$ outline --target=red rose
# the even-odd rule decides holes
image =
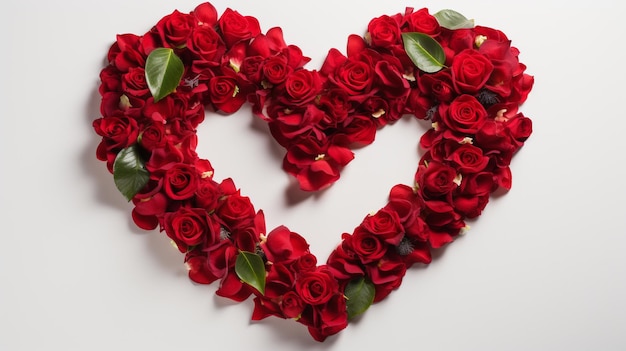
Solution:
[[[387,208],[383,208],[374,214],[366,216],[361,225],[363,228],[371,233],[376,235],[383,241],[392,245],[398,245],[404,235],[403,227],[400,222],[400,219],[397,213]]]
[[[334,295],[338,294],[338,289],[339,287],[336,279],[332,275],[328,269],[324,267],[318,267],[317,271],[306,272],[299,276],[296,282],[296,291],[305,303],[313,305],[319,305],[328,302]]]
[[[180,163],[173,166],[166,171],[164,177],[164,190],[168,197],[174,200],[182,200],[187,199],[193,196],[197,189],[198,175],[194,167],[183,163]]]
[[[347,93],[350,99],[363,100],[362,96],[367,96],[371,91],[375,76],[374,73],[373,68],[367,61],[354,59],[350,58],[341,65],[337,67],[333,74],[329,75],[329,80],[333,82],[336,86]]]
[[[221,201],[216,211],[217,216],[232,230],[246,225],[248,221],[252,220],[256,214],[253,206],[249,198],[242,196],[237,192],[236,193],[228,195]]]
[[[227,8],[219,19],[218,24],[227,46],[231,47],[236,43],[242,40],[250,39],[256,36],[261,32],[259,23],[257,19],[251,16],[243,16],[236,11],[229,8]]]
[[[458,171],[465,174],[472,173],[477,173],[485,169],[489,162],[489,158],[483,154],[482,149],[481,149],[470,144],[464,144],[459,147],[449,156],[449,160],[456,164]]]
[[[277,55],[271,57],[267,59],[263,65],[263,74],[265,78],[269,83],[274,84],[278,84],[283,83],[292,71],[292,68],[288,64],[287,58],[281,55]]]
[[[381,237],[363,228],[363,226],[359,226],[355,230],[351,238],[352,249],[359,257],[361,262],[365,264],[378,261],[384,256],[387,251],[388,246]]]
[[[374,47],[381,47],[385,48],[391,46],[399,44],[401,41],[401,34],[399,26],[395,19],[386,15],[373,19],[368,25],[368,29],[367,29],[371,45]]]
[[[422,8],[416,12],[408,13],[405,17],[405,19],[408,24],[408,32],[418,32],[427,34],[434,37],[440,34],[441,28],[437,20],[434,16],[430,15],[427,8]]]
[[[96,153],[97,158],[102,161],[107,161],[109,170],[112,170],[112,166],[116,155],[120,150],[129,146],[135,143],[139,133],[136,120],[125,117],[105,117],[94,120],[92,124],[97,134],[103,137],[97,148]]]
[[[164,17],[157,23],[155,27],[160,36],[164,46],[167,47],[179,48],[185,45],[190,34],[195,25],[195,20],[193,16],[181,13],[176,10],[173,13]]]
[[[194,246],[202,243],[208,246],[218,240],[219,231],[219,227],[215,222],[210,219],[205,210],[194,208],[181,207],[177,211],[166,213],[164,217],[164,228],[166,233],[177,245],[181,253],[187,252],[190,246]]]
[[[494,68],[494,66],[488,57],[473,49],[467,49],[455,56],[451,69],[453,83],[456,90],[459,93],[475,94],[487,83]]]
[[[442,111],[440,107],[440,114],[446,126],[455,132],[466,134],[476,134],[477,132],[486,120],[487,113],[483,105],[474,97],[470,95],[461,95],[451,102],[446,111]]]
[[[149,95],[149,90],[145,78],[145,73],[144,69],[140,67],[134,68],[129,68],[128,72],[122,76],[122,88],[124,92],[130,95],[140,98],[147,98]]]
[[[187,41],[187,48],[196,55],[198,59],[205,61],[213,61],[218,60],[224,53],[226,49],[221,37],[215,31],[212,27],[206,26],[201,26],[193,29]]]
[[[299,258],[303,255],[308,252],[309,246],[305,239],[297,233],[291,232],[286,226],[279,226],[271,231],[267,236],[267,240],[261,246],[267,257],[268,261],[275,263],[286,263],[291,262]]]
[[[198,183],[196,190],[196,196],[195,198],[197,207],[202,208],[210,212],[214,211],[217,205],[218,201],[222,194],[217,183],[211,179],[207,177],[208,178],[201,178]]]
[[[347,281],[351,278],[364,275],[364,271],[359,258],[355,253],[352,244],[353,237],[345,232],[342,236],[342,242],[329,256],[326,264],[336,278],[337,279],[343,281]]]
[[[420,76],[418,85],[420,92],[433,98],[440,102],[449,103],[457,95],[454,90],[451,75],[448,70],[442,70],[433,74],[427,74]]]
[[[298,318],[304,309],[304,304],[302,300],[298,294],[293,291],[290,291],[282,296],[282,300],[280,304],[282,312],[286,318]]]
[[[349,123],[336,135],[334,140],[339,144],[358,147],[371,144],[375,139],[375,135],[377,130],[377,126],[374,120],[369,117],[361,115],[355,115]]]
[[[457,173],[455,169],[451,167],[435,161],[430,161],[427,166],[420,166],[416,174],[416,182],[419,186],[419,190],[421,191],[425,198],[431,199],[443,197],[449,195],[453,190],[457,188],[455,181],[457,178]]]
[[[321,91],[322,87],[322,79],[317,71],[311,71],[304,69],[299,69],[290,74],[286,79],[284,84],[286,96],[279,96],[279,101],[287,105],[297,106],[301,106],[314,100]]]
[[[245,103],[246,99],[245,94],[241,92],[236,78],[227,76],[217,76],[209,79],[208,94],[209,98],[215,108],[226,113],[232,113],[237,111]]]

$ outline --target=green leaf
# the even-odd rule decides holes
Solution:
[[[442,69],[445,65],[445,52],[438,42],[427,34],[415,32],[403,33],[402,36],[406,53],[417,67],[421,70],[427,73],[434,73]]]
[[[468,19],[461,14],[453,10],[445,9],[438,12],[433,15],[437,20],[440,25],[445,28],[453,30],[457,29],[472,28],[474,27],[474,19]]]
[[[258,290],[262,294],[264,294],[266,275],[265,265],[262,258],[257,254],[245,251],[239,251],[235,265],[235,271],[239,278],[244,282]]]
[[[366,311],[373,302],[375,295],[375,288],[373,283],[363,277],[354,279],[347,284],[344,294],[347,299],[346,303],[347,307],[348,318],[351,319]]]
[[[135,144],[120,151],[117,155],[113,165],[113,173],[115,185],[122,194],[130,201],[149,181],[149,172],[146,170],[144,162],[139,155],[137,146]]]
[[[171,93],[175,91],[180,82],[184,72],[184,66],[180,58],[174,52],[172,48],[155,48],[149,55],[146,61],[145,74],[146,80],[155,102],[160,100]]]

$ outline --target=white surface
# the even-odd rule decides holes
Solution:
[[[99,115],[98,75],[108,48],[118,33],[144,34],[156,21],[176,8],[186,12],[196,7],[197,1],[59,1],[8,1],[0,5],[0,124],[0,235],[0,350],[295,350],[300,349],[331,350],[626,350],[626,270],[624,134],[626,122],[623,105],[625,90],[623,6],[617,1],[570,2],[551,0],[518,2],[488,1],[315,1],[213,1],[220,14],[227,6],[258,18],[264,31],[273,26],[282,26],[288,43],[298,44],[313,61],[308,67],[318,67],[329,47],[344,49],[347,35],[364,31],[370,18],[403,11],[405,6],[455,9],[482,24],[503,30],[521,51],[521,58],[537,83],[522,111],[533,119],[535,132],[513,161],[514,188],[506,195],[493,200],[467,236],[450,245],[427,269],[410,269],[401,288],[338,335],[321,344],[312,340],[303,325],[274,318],[250,324],[251,300],[237,305],[214,295],[215,286],[196,286],[187,279],[181,256],[160,233],[137,230],[130,219],[130,206],[117,192],[103,164],[95,159],[96,138],[90,122]],[[391,185],[410,182],[416,167],[416,144],[425,127],[407,119],[379,133],[374,144],[360,151],[334,187],[319,195],[295,198],[286,195],[292,180],[280,169],[281,156],[264,130],[246,110],[230,117],[209,116],[200,129],[200,154],[213,162],[218,180],[229,175],[266,215],[269,228],[282,223],[307,237],[319,259],[323,261],[345,231],[351,231],[369,211],[381,208]]]

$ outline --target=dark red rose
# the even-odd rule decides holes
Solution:
[[[187,199],[193,196],[197,190],[198,174],[195,168],[189,165],[182,163],[180,163],[173,166],[166,171],[164,177],[164,191],[168,197],[174,200],[182,200]]]
[[[404,235],[403,227],[400,222],[400,219],[397,213],[388,208],[383,208],[374,214],[366,216],[361,225],[366,230],[373,234],[377,235],[382,241],[391,245],[398,245]]]
[[[219,198],[223,195],[219,188],[218,184],[209,177],[204,177],[199,180],[196,190],[195,199],[197,207],[202,208],[210,212],[214,211],[217,205]]]
[[[381,237],[365,229],[364,229],[362,225],[355,229],[354,233],[351,238],[352,249],[360,259],[361,262],[365,264],[378,261],[384,256],[388,248],[388,244],[385,243]]]
[[[390,46],[399,44],[401,41],[401,36],[399,24],[394,18],[385,15],[374,19],[369,23],[367,28],[369,40],[372,46],[385,48]]]
[[[427,34],[433,37],[435,37],[440,34],[441,28],[437,20],[434,16],[430,15],[427,8],[423,8],[419,10],[405,15],[405,19],[408,25],[408,32],[418,32]]]
[[[265,253],[268,261],[275,263],[288,263],[293,261],[308,253],[309,245],[303,237],[296,233],[292,232],[285,226],[279,226],[271,231],[267,236],[266,242],[261,244],[261,246]]]
[[[227,46],[230,47],[242,40],[250,39],[256,36],[261,32],[259,23],[257,19],[251,16],[243,16],[236,11],[229,8],[227,8],[219,19],[218,24]]]
[[[330,255],[327,261],[327,266],[338,280],[346,281],[354,277],[363,276],[364,274],[364,269],[361,264],[359,258],[354,251],[352,243],[353,236],[349,234],[345,233],[342,236],[342,242]]]
[[[165,126],[161,123],[148,123],[145,127],[141,132],[138,139],[140,145],[146,150],[151,151],[157,148],[161,148],[165,146],[166,141],[166,133]]]
[[[439,102],[450,103],[457,94],[455,93],[452,81],[452,76],[448,70],[442,70],[433,74],[426,74],[419,77],[419,88],[420,92],[433,98]]]
[[[217,61],[224,53],[226,49],[221,37],[215,31],[211,26],[200,26],[193,29],[187,41],[187,46],[190,51],[196,55],[198,59],[205,61]]]
[[[96,155],[99,160],[107,161],[108,170],[112,170],[113,161],[120,150],[129,146],[135,143],[139,132],[136,120],[125,117],[105,117],[94,120],[92,124],[97,134],[103,137],[96,150]]]
[[[160,36],[164,46],[176,48],[183,47],[186,43],[189,36],[192,30],[196,25],[194,17],[188,14],[183,14],[176,10],[173,13],[164,17],[157,23],[155,27]]]
[[[443,197],[451,194],[457,187],[457,173],[455,169],[451,167],[435,161],[430,161],[427,166],[421,165],[416,173],[416,182],[419,186],[419,190],[421,191],[425,198],[431,199]]]
[[[468,95],[461,95],[454,99],[450,104],[445,112],[440,109],[440,114],[445,125],[452,131],[465,134],[476,134],[485,121],[486,121],[487,113],[484,107],[474,96]]]
[[[178,246],[180,252],[184,252],[188,251],[189,247],[201,244],[207,245],[217,241],[219,237],[219,226],[209,217],[204,209],[182,207],[174,212],[169,212],[164,215],[163,226],[166,233]]]
[[[375,139],[375,135],[377,130],[377,126],[373,119],[369,117],[361,115],[354,115],[349,123],[340,130],[334,139],[337,143],[354,147],[360,147],[371,144]]]
[[[494,68],[494,66],[488,57],[473,49],[467,49],[455,56],[451,69],[453,85],[458,93],[475,94],[487,83]]]
[[[298,294],[293,291],[290,291],[283,295],[280,305],[283,313],[286,318],[298,318],[304,309],[305,306],[303,301]]]
[[[205,252],[195,249],[188,252],[185,257],[185,264],[189,270],[188,273],[190,279],[195,282],[199,284],[209,284],[213,282],[219,278],[211,273],[208,267],[208,259]]]
[[[482,149],[479,148],[470,144],[463,144],[452,153],[449,158],[457,167],[458,171],[465,174],[472,173],[477,173],[485,169],[485,168],[489,162],[489,158],[483,154]]]
[[[121,35],[117,35],[117,39],[110,49],[107,56],[109,62],[122,73],[128,72],[128,69],[132,67],[144,67],[147,54],[142,52],[141,39],[139,36],[132,34],[123,34]]]
[[[320,267],[315,271],[305,272],[299,276],[296,282],[296,291],[305,303],[313,305],[319,305],[328,302],[333,296],[338,294],[338,289],[339,287],[336,279],[332,275],[328,269],[324,267]]]

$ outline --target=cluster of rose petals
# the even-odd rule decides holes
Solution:
[[[227,8],[220,17],[212,5],[204,2],[190,13],[172,12],[142,36],[130,34],[118,35],[108,54],[108,65],[101,71],[101,116],[92,125],[102,140],[97,149],[97,158],[106,162],[111,173],[116,155],[127,146],[138,145],[151,179],[133,199],[132,219],[142,229],[163,231],[184,255],[191,280],[205,284],[220,281],[217,294],[240,302],[254,295],[254,321],[270,316],[293,319],[305,325],[316,340],[321,341],[347,327],[345,285],[362,276],[375,286],[375,303],[399,287],[406,270],[415,263],[430,264],[432,250],[449,243],[466,228],[465,219],[479,217],[494,190],[511,187],[510,159],[532,133],[531,121],[517,110],[534,85],[510,40],[501,31],[486,27],[451,30],[442,27],[426,8],[372,19],[364,36],[349,36],[346,55],[332,48],[320,70],[305,69],[308,60],[297,46],[285,44],[280,27],[262,33],[257,19]],[[388,203],[376,213],[367,215],[352,233],[343,233],[340,243],[324,264],[319,264],[303,237],[283,226],[266,231],[263,212],[255,209],[249,198],[242,195],[232,180],[214,181],[212,164],[196,155],[197,129],[207,109],[229,114],[249,102],[255,115],[266,121],[273,137],[286,151],[282,168],[295,177],[303,190],[318,191],[338,180],[341,169],[353,159],[352,149],[372,143],[377,130],[408,114],[432,123],[432,128],[419,140],[424,153],[411,186],[397,184],[390,191]],[[184,63],[184,75],[176,91],[155,103],[147,85],[144,71],[148,53],[159,47],[172,48]],[[433,74],[420,71],[405,53],[401,35],[404,31],[426,33],[440,43],[446,54],[445,68]],[[267,274],[264,295],[238,278],[234,266],[239,251],[255,252],[263,257]]]

